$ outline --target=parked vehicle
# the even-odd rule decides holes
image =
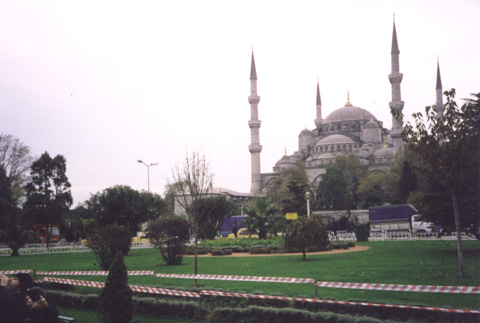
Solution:
[[[256,233],[249,234],[246,228],[242,228],[238,230],[237,237],[240,238],[250,238],[248,237],[254,238],[258,238],[258,234]],[[228,234],[227,238],[235,238],[235,237],[233,233],[229,233],[231,234]]]
[[[374,207],[369,208],[370,231],[376,232],[381,231],[408,231],[414,234],[423,234],[435,232],[436,229],[433,223],[422,221],[422,216],[418,214],[418,212],[411,204],[402,204],[398,205],[394,205]]]
[[[41,242],[42,243],[46,243],[47,241],[47,227],[44,225],[34,225],[34,229],[37,240],[38,238]],[[54,226],[49,226],[48,229],[50,234],[50,238],[49,242],[51,243],[53,242],[58,243],[61,239],[61,238],[58,227]]]
[[[227,237],[231,233],[233,237],[233,234],[232,230],[233,226],[237,221],[237,229],[240,230],[240,229],[245,227],[244,223],[243,223],[248,216],[232,216],[229,218],[225,219],[219,232],[220,237]]]

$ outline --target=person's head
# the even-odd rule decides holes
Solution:
[[[12,276],[9,280],[8,287],[16,293],[22,293],[24,292],[33,285],[33,281],[30,275],[29,275],[25,273],[16,273],[16,274]]]

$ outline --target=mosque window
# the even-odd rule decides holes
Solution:
[[[342,150],[340,149],[340,145],[337,145],[337,151],[338,151]]]
[[[349,151],[352,152],[352,145],[349,145]]]

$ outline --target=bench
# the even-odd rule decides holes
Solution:
[[[58,316],[57,323],[68,323],[75,322],[75,319],[70,317],[62,316]]]

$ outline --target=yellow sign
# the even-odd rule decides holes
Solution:
[[[297,220],[298,216],[298,214],[296,213],[286,213],[286,219],[289,220]]]

